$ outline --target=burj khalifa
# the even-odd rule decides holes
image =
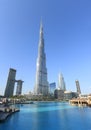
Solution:
[[[40,29],[40,36],[39,40],[38,55],[37,61],[36,72],[36,80],[34,89],[34,93],[37,95],[41,94],[45,96],[49,95],[48,94],[49,88],[48,80],[47,79],[47,75],[46,60],[46,56],[44,46],[43,30],[43,28],[42,24],[41,22]]]

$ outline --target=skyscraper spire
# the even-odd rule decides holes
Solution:
[[[43,32],[43,24],[41,19],[40,26],[40,32]]]
[[[41,21],[40,28],[40,35],[39,42],[38,55],[37,62],[36,75],[36,79],[35,86],[34,90],[35,94],[39,94],[48,95],[48,87],[47,74],[46,61],[46,57],[44,49],[44,45],[43,30],[43,26]]]
[[[44,44],[44,40],[43,33],[43,25],[41,20],[40,25],[40,33],[39,44]]]

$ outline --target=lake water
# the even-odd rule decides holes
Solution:
[[[16,106],[20,108],[20,112],[18,112],[14,114],[7,118],[7,120],[3,123],[0,124],[0,130],[91,130],[91,108],[89,107],[80,107],[72,106],[67,103],[53,102],[37,102],[33,104],[18,105]]]

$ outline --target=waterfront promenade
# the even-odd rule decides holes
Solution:
[[[69,101],[71,105],[86,106],[90,106],[91,108],[91,96],[89,96],[87,97],[79,98],[73,99]]]
[[[8,106],[6,107],[2,105],[0,105],[0,122],[2,122],[6,120],[8,116],[9,116],[15,113],[15,112],[19,112],[20,110],[17,108],[13,108]]]

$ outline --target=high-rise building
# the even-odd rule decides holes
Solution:
[[[9,97],[13,96],[14,89],[15,81],[16,71],[17,70],[10,68],[7,82],[5,91],[4,95],[5,97]]]
[[[52,83],[50,83],[49,86],[50,87],[49,90],[50,94],[54,95],[54,92],[56,88],[56,83],[54,82]]]
[[[20,80],[16,80],[17,84],[16,93],[16,95],[21,95],[22,91],[22,85],[24,81]]]
[[[61,74],[59,74],[58,79],[58,88],[64,91],[66,91],[66,87],[63,75]]]
[[[34,93],[37,95],[41,94],[44,95],[48,95],[49,87],[49,85],[47,79],[47,74],[46,61],[46,57],[44,49],[44,44],[43,31],[43,27],[41,22],[40,31],[40,37],[39,41],[38,56],[37,60],[36,75],[36,80],[35,84]]]
[[[77,93],[80,94],[81,94],[81,92],[80,85],[78,80],[76,80],[75,83],[76,83]]]

